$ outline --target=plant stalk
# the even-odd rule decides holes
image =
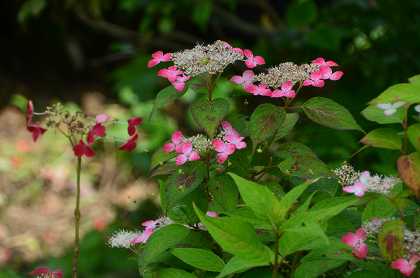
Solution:
[[[274,258],[274,262],[272,274],[272,278],[277,278],[279,266],[278,260],[279,254],[279,238],[280,240],[277,230],[276,233],[276,239],[274,249],[275,247],[274,254],[275,254]]]
[[[77,278],[78,276],[78,263],[80,252],[80,240],[79,236],[80,224],[81,213],[80,215],[80,186],[81,164],[81,157],[77,157],[77,171],[76,192],[76,204],[74,212],[75,224],[75,233],[74,248],[74,252],[72,266],[72,276],[73,278]]]

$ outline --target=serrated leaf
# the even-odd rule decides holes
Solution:
[[[282,208],[279,201],[271,190],[264,186],[245,179],[232,173],[228,174],[233,178],[246,205],[252,209],[257,217],[264,219],[269,223],[276,225],[282,220],[281,216]]]
[[[213,197],[209,205],[209,210],[221,212],[226,212],[231,211],[235,209],[239,199],[239,193],[235,184],[230,176],[224,175],[219,176],[215,176],[209,179],[208,188],[209,194]]]
[[[194,120],[201,129],[205,130],[210,137],[214,137],[216,130],[220,123],[229,112],[229,102],[224,99],[220,98],[210,101],[206,98],[201,98],[192,104],[191,108],[191,112]]]
[[[274,140],[278,140],[282,138],[287,136],[292,130],[296,124],[299,118],[299,114],[297,113],[287,113],[284,121],[279,128],[276,133],[276,139]]]
[[[369,105],[368,107],[364,109],[361,113],[367,120],[376,122],[380,124],[385,124],[402,123],[404,118],[404,113],[405,115],[404,109],[398,109],[394,114],[390,115],[385,115],[383,110],[379,108],[375,105]]]
[[[288,212],[292,207],[293,205],[304,191],[315,181],[309,181],[295,187],[286,194],[280,201],[280,218],[283,220],[286,216]]]
[[[286,115],[285,111],[281,108],[269,103],[264,103],[266,104],[259,105],[252,114],[250,120],[249,126],[250,136],[255,148],[256,145],[263,142],[268,139],[272,138],[276,133],[279,128],[283,123],[285,119]]]
[[[150,167],[151,170],[155,168],[164,164],[164,162],[165,162],[175,157],[177,155],[174,153],[170,153],[164,152],[162,148],[159,148],[158,150],[154,152],[151,158]]]
[[[242,258],[246,260],[265,262],[270,263],[273,257],[272,251],[266,246],[260,242],[253,227],[249,224],[233,217],[224,217],[212,218],[204,215],[198,208],[194,206],[195,211],[200,220],[205,226],[212,237],[225,251]]]
[[[303,110],[309,119],[321,125],[340,130],[358,130],[363,131],[361,127],[357,123],[351,114],[346,108],[332,100],[327,98],[319,97],[314,97],[306,101],[302,106]]]
[[[195,248],[176,248],[171,251],[172,254],[184,262],[196,268],[201,269],[207,271],[217,272],[221,272],[225,264],[223,260],[218,256],[211,251],[203,249]]]
[[[407,131],[408,137],[411,143],[416,149],[418,151],[420,151],[420,123],[418,123],[410,126],[409,126]]]
[[[378,104],[387,103],[394,103],[398,101],[403,101],[409,104],[420,103],[420,93],[419,95],[420,87],[420,83],[403,83],[397,84],[392,86],[388,88],[377,97],[369,102],[374,105]]]
[[[379,248],[383,257],[391,261],[403,257],[404,253],[404,223],[400,220],[394,220],[392,221],[385,222],[378,234],[378,242]]]
[[[418,198],[420,195],[420,152],[416,152],[408,155],[404,155],[399,158],[397,162],[398,170],[400,176],[404,182],[416,195]]]
[[[374,218],[388,218],[393,216],[397,211],[393,204],[388,198],[381,196],[377,198],[369,201],[364,210],[363,213],[362,217],[363,221],[367,221]]]
[[[402,146],[402,138],[399,136],[397,131],[393,129],[389,128],[380,128],[374,130],[370,132],[361,139],[360,142],[366,145],[378,148],[383,148],[387,149],[400,150]]]
[[[269,262],[265,261],[263,261],[257,258],[253,260],[247,259],[242,258],[237,256],[233,256],[228,262],[225,266],[222,271],[216,278],[222,278],[231,275],[231,274],[243,272],[247,270],[255,267],[264,266],[269,264]]]
[[[163,108],[174,101],[174,100],[183,95],[176,91],[176,89],[171,85],[170,85],[158,92],[158,94],[156,95],[153,108],[149,118],[151,119],[154,115],[157,109]]]

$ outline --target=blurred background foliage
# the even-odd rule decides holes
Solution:
[[[356,117],[366,131],[376,126],[359,115],[368,101],[392,84],[406,82],[407,78],[420,72],[420,59],[416,58],[420,50],[420,0],[397,1],[391,0],[258,0],[179,0],[175,1],[159,0],[17,0],[0,2],[0,13],[3,30],[0,35],[0,106],[2,116],[11,114],[19,118],[16,107],[23,107],[26,98],[32,98],[39,108],[56,101],[62,101],[81,108],[89,114],[95,114],[102,110],[113,111],[115,116],[139,115],[147,118],[153,108],[153,97],[168,84],[156,77],[156,70],[147,69],[146,64],[151,52],[160,49],[171,52],[220,39],[239,47],[248,48],[265,57],[268,65],[286,61],[306,62],[320,56],[336,60],[345,72],[343,79],[321,90],[306,89],[302,98],[317,95],[329,97],[346,106]],[[138,202],[134,209],[113,203],[108,196],[102,200],[111,203],[104,209],[111,209],[112,213],[103,229],[87,225],[82,245],[82,254],[90,254],[82,260],[81,271],[85,277],[136,277],[136,262],[124,259],[123,253],[106,247],[104,243],[107,236],[117,227],[135,227],[141,219],[159,214],[153,201]],[[124,176],[114,183],[117,195],[134,183],[141,187],[148,183],[146,178],[150,163],[150,152],[159,148],[177,126],[187,129],[191,126],[185,115],[185,103],[190,101],[187,96],[157,113],[142,128],[142,142],[137,152],[126,156],[112,157],[114,170]],[[20,188],[33,197],[41,186],[48,188],[44,177],[36,176],[42,169],[35,157],[43,161],[46,150],[37,150],[27,154],[13,151],[18,145],[8,146],[5,142],[27,142],[28,136],[19,134],[24,126],[17,124],[11,126],[15,133],[8,134],[2,120],[0,159],[0,181],[1,191],[0,214],[3,219],[12,205],[23,198]],[[299,125],[306,125],[289,136],[309,146],[332,167],[350,158],[359,148],[360,133],[336,131],[314,125],[302,118]],[[56,253],[40,248],[42,255],[24,260],[17,246],[5,244],[0,239],[0,263],[5,270],[0,273],[0,277],[18,277],[36,265],[42,264],[68,269],[70,260],[64,249]],[[360,169],[368,168],[383,174],[396,173],[395,167],[392,163],[398,154],[391,151],[368,149],[357,155],[353,162]],[[94,195],[100,197],[103,189],[98,181],[104,173],[93,162],[86,175],[90,176]],[[225,80],[220,80],[216,94],[226,95],[238,89]],[[239,103],[247,111],[267,99],[246,97]],[[30,171],[13,171],[17,160],[28,160]],[[64,168],[71,172],[73,166],[70,158],[62,155]],[[48,146],[55,140],[53,136],[44,138],[43,147]],[[152,193],[143,199],[153,200],[153,189],[148,188]],[[62,152],[60,148],[55,152],[51,150],[53,156]],[[121,132],[117,129],[113,131],[117,138]],[[63,194],[52,187],[54,194]],[[14,187],[13,192],[8,192],[10,186]],[[29,206],[37,201],[27,201]],[[9,225],[7,231],[14,231]],[[230,69],[237,72],[242,69]]]

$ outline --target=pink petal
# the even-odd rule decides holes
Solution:
[[[312,86],[320,88],[324,87],[325,83],[324,80],[314,80]]]
[[[174,151],[175,149],[175,145],[171,143],[166,143],[168,144],[164,144],[163,148],[164,152],[168,153]]]
[[[236,149],[235,146],[235,145],[228,143],[225,144],[225,149],[224,153],[227,153],[225,154],[230,155],[234,153]]]
[[[350,232],[342,236],[341,240],[342,242],[350,247],[352,247],[359,241],[359,237],[354,233]]]
[[[181,146],[181,151],[183,154],[187,154],[191,153],[192,149],[192,143],[190,142],[184,142],[186,143],[182,143]]]
[[[253,58],[249,58],[245,61],[245,65],[249,68],[251,69],[256,67],[257,65]]]
[[[207,211],[206,215],[210,217],[211,217],[215,218],[219,216],[217,212],[211,211]]]
[[[254,60],[257,65],[261,65],[265,64],[265,59],[261,56],[256,56],[255,55]]]
[[[335,81],[341,79],[344,74],[342,71],[337,71],[335,72],[330,76],[330,80],[334,80]]]
[[[308,80],[304,80],[303,85],[304,86],[312,86],[313,85],[313,81],[310,79],[306,79]]]
[[[182,154],[181,154],[177,156],[176,159],[176,165],[178,165],[178,166],[182,165],[186,163],[188,159],[186,155]]]
[[[212,141],[212,144],[214,148],[217,152],[222,152],[224,151],[224,147],[225,143],[221,140],[220,139],[216,139]]]
[[[242,142],[237,142],[239,143],[235,144],[236,149],[242,149],[246,148],[247,145],[246,142],[240,141]]]
[[[156,226],[157,222],[154,220],[147,220],[143,222],[142,223],[141,225],[147,228],[152,228],[152,229],[156,228]]]
[[[253,71],[251,70],[245,70],[242,75],[244,81],[247,82],[251,82],[253,79],[255,75]]]
[[[335,61],[329,60],[331,61],[328,61],[327,60],[326,65],[330,67],[335,67],[339,66]]]
[[[366,239],[367,235],[365,231],[361,228],[357,229],[355,233],[358,238],[359,236],[359,239],[364,239],[362,240]]]
[[[147,64],[147,67],[150,68],[154,67],[155,66],[161,62],[157,59],[152,58],[152,59],[149,60]]]
[[[289,80],[287,81],[282,84],[281,85],[281,90],[285,92],[290,91],[292,89],[293,85],[292,81]]]
[[[240,53],[238,54],[244,55],[244,51],[240,48],[233,48],[232,50],[235,52]]]
[[[151,56],[156,59],[160,59],[163,55],[163,51],[157,51],[153,53],[152,54]]]
[[[243,80],[241,76],[237,75],[234,76],[230,79],[233,83],[238,84],[242,84]]]
[[[329,79],[331,77],[332,71],[330,67],[326,66],[321,66],[319,70],[320,73],[322,77],[322,79]]]
[[[172,134],[172,138],[171,138],[173,143],[178,144],[182,143],[184,139],[184,137],[181,131],[176,131]]]
[[[313,64],[319,65],[323,65],[325,62],[324,58],[320,57],[317,58],[312,61]]]
[[[413,273],[415,269],[415,265],[410,264],[407,260],[401,258],[396,260],[391,263],[391,268],[398,270],[405,276],[408,277]]]
[[[246,84],[244,88],[246,92],[253,94],[255,94],[253,93],[257,90],[257,86],[253,84]]]
[[[200,159],[199,153],[196,151],[192,151],[189,156],[189,160],[191,161],[195,161]]]
[[[175,88],[177,92],[182,92],[185,88],[185,82],[175,81],[177,82],[172,82],[173,87]]]
[[[283,91],[278,89],[276,89],[272,91],[271,97],[274,98],[284,97],[285,95]]]
[[[296,92],[293,90],[290,91],[284,94],[285,97],[291,99],[295,98],[296,96]]]
[[[167,62],[171,60],[172,59],[172,55],[171,53],[167,53],[165,54],[161,57],[161,61],[163,62]]]
[[[314,81],[321,79],[323,75],[323,74],[320,70],[318,71],[313,72],[310,74],[310,78]]]
[[[356,257],[360,259],[364,259],[367,256],[368,252],[368,246],[364,243],[360,243],[360,244],[354,247],[353,249],[353,253]]]
[[[228,155],[221,153],[220,152],[217,156],[217,162],[220,164],[222,164],[227,160],[228,156]]]
[[[103,123],[107,122],[110,118],[107,114],[98,114],[96,117],[96,123]]]
[[[243,51],[243,55],[248,58],[253,58],[253,54],[251,50],[247,49],[244,49]]]

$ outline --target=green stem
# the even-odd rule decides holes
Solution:
[[[277,278],[279,266],[278,260],[279,258],[279,235],[277,231],[276,230],[276,235],[275,244],[274,248],[275,248],[274,252],[275,254],[274,258],[274,262],[272,274],[272,278]]]
[[[401,152],[403,153],[401,154],[405,154],[407,153],[408,143],[408,108],[405,109],[404,119],[402,125],[402,126],[404,130],[403,144]]]
[[[74,251],[72,269],[72,276],[73,278],[77,278],[78,276],[78,263],[80,252],[80,240],[79,236],[80,224],[80,216],[81,218],[80,209],[80,186],[81,164],[81,157],[77,157],[77,171],[76,192],[76,204],[74,212],[75,222],[75,232]]]

